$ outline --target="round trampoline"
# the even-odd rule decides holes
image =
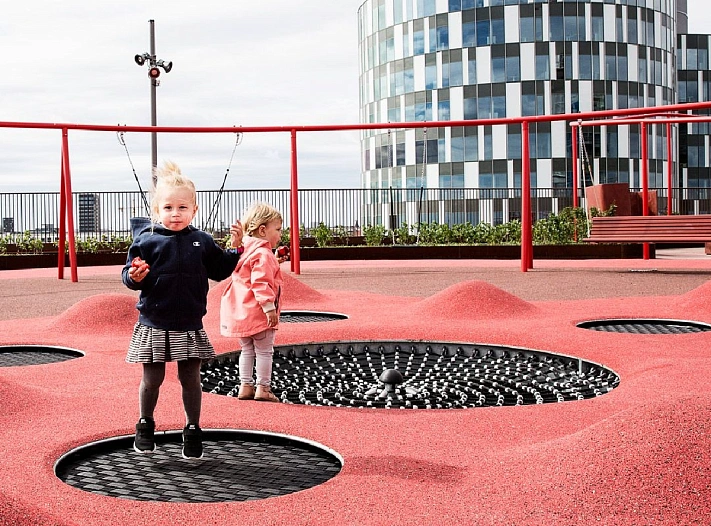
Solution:
[[[576,327],[597,331],[631,334],[655,334],[659,335],[682,334],[705,332],[711,330],[711,325],[701,322],[664,319],[602,319],[598,320],[591,320],[578,323]]]
[[[82,490],[102,495],[140,501],[181,502],[202,503],[257,500],[296,492],[322,484],[339,473],[344,463],[340,455],[320,444],[293,436],[253,431],[221,429],[203,429],[204,458],[186,460],[181,457],[182,431],[169,431],[156,434],[157,451],[152,454],[140,454],[133,451],[133,435],[121,436],[87,444],[66,453],[55,463],[55,474],[65,483]]]
[[[301,323],[324,322],[328,322],[348,319],[348,316],[343,314],[328,312],[306,311],[282,311],[280,314],[279,321],[283,323]]]
[[[30,345],[15,345],[11,346],[0,346],[0,367],[10,367],[47,364],[66,361],[84,356],[82,352],[76,350],[65,348],[52,346]]]
[[[447,409],[537,404],[578,400],[599,396],[613,390],[620,382],[619,376],[608,368],[573,357],[522,348],[464,343],[411,341],[353,342],[339,341],[275,347],[272,383],[272,391],[285,403],[339,407],[420,409]],[[223,354],[205,363],[201,369],[203,390],[209,393],[236,397],[239,387],[239,352]]]

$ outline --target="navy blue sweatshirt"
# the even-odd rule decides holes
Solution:
[[[139,322],[145,325],[166,330],[183,331],[203,329],[203,318],[207,311],[208,278],[219,282],[230,276],[240,256],[232,249],[224,250],[218,246],[211,235],[191,226],[181,231],[175,232],[143,219],[132,220],[133,231],[133,242],[129,249],[126,264],[122,271],[122,281],[129,289],[141,291],[137,307],[139,311]],[[142,281],[136,283],[128,275],[132,260],[137,256],[146,261],[151,269]]]

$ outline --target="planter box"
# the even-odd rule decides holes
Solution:
[[[516,245],[481,245],[413,246],[377,246],[373,247],[361,246],[343,247],[301,248],[301,261],[329,260],[369,260],[432,259],[521,259],[521,247]],[[570,245],[534,245],[534,259],[641,259],[643,255],[643,244],[572,244]],[[654,245],[650,245],[650,259],[655,257]]]
[[[516,245],[491,245],[403,246],[377,246],[371,247],[363,245],[340,247],[301,247],[301,261],[332,260],[397,260],[420,259],[521,259],[521,248]],[[639,259],[643,257],[642,244],[576,244],[572,245],[534,245],[534,259]],[[30,268],[57,268],[57,252],[36,254],[16,254],[0,256],[0,270],[12,270]],[[77,253],[77,266],[125,265],[126,253]],[[655,245],[650,244],[650,257],[655,258]],[[69,258],[65,255],[65,267],[69,268]]]
[[[0,270],[13,270],[31,268],[57,268],[58,264],[58,253],[27,254],[16,254],[0,256]],[[85,266],[124,265],[126,261],[126,253],[77,253],[77,266]],[[65,258],[65,268],[70,267],[68,254]]]

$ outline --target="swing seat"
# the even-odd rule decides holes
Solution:
[[[624,216],[596,217],[592,218],[590,234],[584,241],[589,242],[620,243],[674,243],[695,242],[702,243],[711,242],[711,215],[668,215],[666,216]]]

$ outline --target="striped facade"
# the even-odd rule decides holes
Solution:
[[[676,102],[677,66],[676,0],[527,1],[523,0],[366,0],[359,9],[360,100],[361,123],[375,123],[454,120],[570,113],[671,104]],[[516,188],[521,186],[521,132],[519,124],[512,125],[394,130],[367,130],[362,133],[362,183],[364,188]],[[629,182],[632,187],[640,187],[640,139],[638,126],[585,127],[582,153],[589,159],[582,172],[588,183]],[[571,188],[572,182],[570,131],[565,122],[531,124],[530,133],[532,186],[542,188]],[[650,187],[664,187],[668,155],[665,125],[648,126]],[[699,74],[699,95],[706,87],[707,71]],[[686,170],[684,184],[700,179]],[[685,46],[697,41],[688,36],[680,40]],[[686,69],[687,78],[695,74]]]

